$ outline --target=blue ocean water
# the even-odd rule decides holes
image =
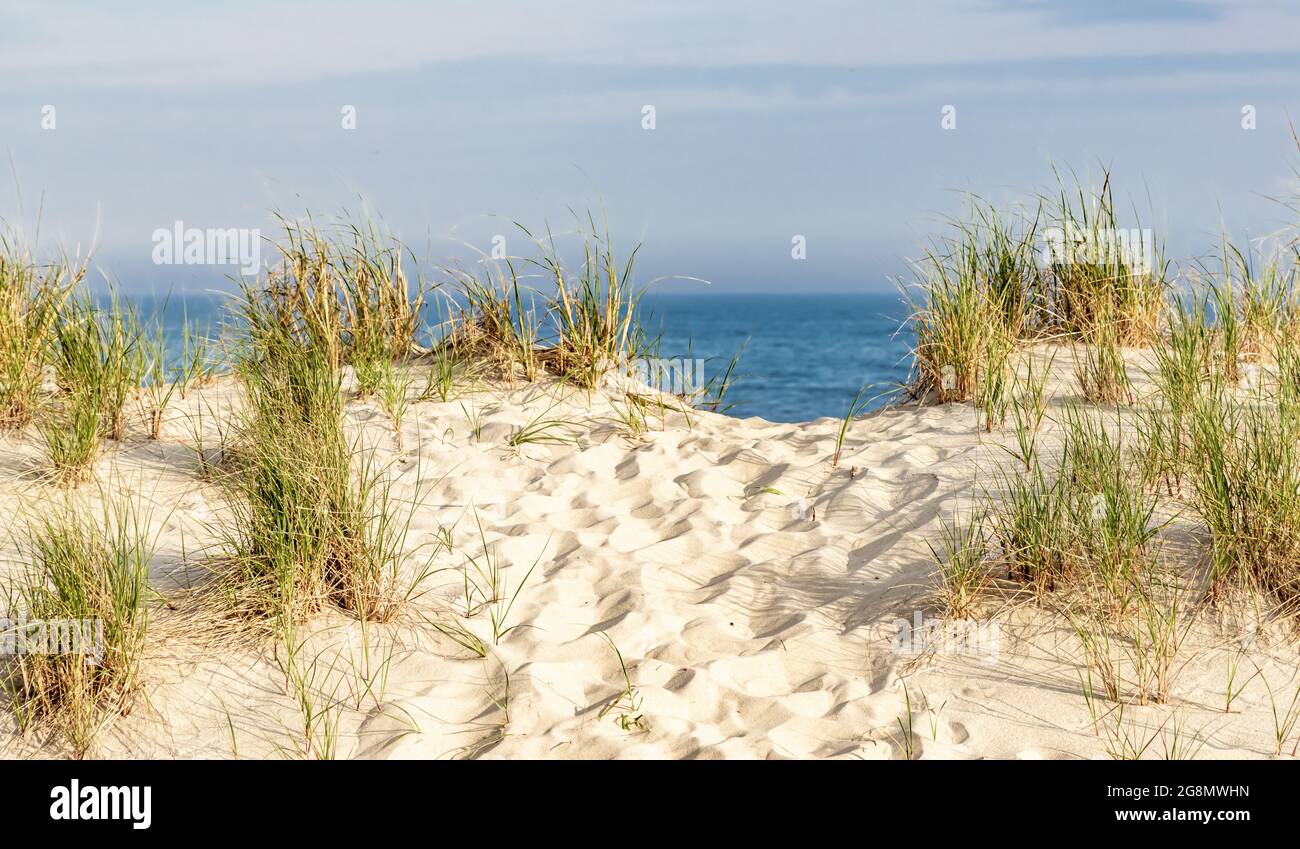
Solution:
[[[897,294],[672,294],[646,293],[641,302],[642,319],[651,334],[659,334],[659,357],[703,359],[705,379],[725,370],[732,357],[741,350],[734,382],[724,401],[733,416],[758,416],[772,421],[793,422],[843,414],[862,385],[868,385],[864,399],[895,389],[906,378],[910,362],[911,333],[901,328],[907,312]],[[178,356],[183,322],[215,331],[221,320],[225,298],[205,292],[133,299],[144,315],[162,315],[170,346]]]
[[[864,399],[895,389],[906,378],[910,363],[911,335],[902,325],[908,310],[895,294],[834,294],[812,295],[757,294],[648,294],[642,299],[643,320],[661,335],[661,356],[706,357],[706,377],[725,369],[732,356],[744,346],[737,368],[739,378],[725,400],[736,404],[728,414],[785,422],[805,421],[823,416],[842,416],[863,384],[869,384]]]

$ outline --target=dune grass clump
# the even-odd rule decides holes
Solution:
[[[102,428],[102,400],[98,393],[90,387],[79,387],[71,390],[52,402],[38,424],[42,444],[45,452],[52,481],[61,486],[74,487],[90,480],[101,450]]]
[[[455,344],[435,344],[427,358],[425,378],[416,398],[419,402],[436,400],[445,403],[456,399],[466,387],[476,385],[485,374],[484,364],[480,361],[464,356],[462,351]]]
[[[955,234],[936,240],[916,267],[919,280],[903,293],[912,307],[911,323],[916,336],[913,383],[915,393],[936,392],[939,402],[962,401],[976,398],[985,382],[1000,383],[1006,360],[1017,341],[1032,332],[1041,301],[1034,255],[1034,224],[1018,229],[988,205],[975,201],[970,219],[954,225]],[[995,388],[983,393],[986,401],[997,393]]]
[[[1011,396],[1009,404],[1013,421],[1013,434],[1016,441],[1016,447],[1012,454],[1022,464],[1025,471],[1029,471],[1039,455],[1039,436],[1048,406],[1047,381],[1055,358],[1041,366],[1031,357],[1026,358],[1025,368],[1013,370],[1011,382]]]
[[[166,364],[166,343],[163,325],[160,320],[155,320],[149,330],[141,334],[140,341],[143,356],[141,404],[147,425],[149,438],[155,441],[160,439],[166,411],[176,393],[184,393],[188,381],[188,363],[183,362],[173,381]],[[184,339],[187,347],[189,343],[189,332],[187,326]]]
[[[995,426],[1000,428],[1004,425],[1008,409],[1013,403],[1013,394],[1017,388],[1017,374],[1016,365],[1012,360],[1014,342],[1008,335],[994,332],[986,342],[984,348],[984,360],[974,399],[977,407],[983,415],[985,431],[991,433]]]
[[[1151,403],[1135,408],[1132,420],[1135,435],[1134,462],[1142,487],[1158,491],[1162,489],[1167,496],[1172,497],[1181,492],[1187,468],[1189,447],[1182,431],[1176,427],[1177,419],[1170,405],[1162,399],[1158,398]]]
[[[409,597],[415,585],[403,579],[402,566],[406,525],[395,518],[396,505],[381,471],[368,453],[358,449],[345,434],[336,336],[321,338],[313,316],[286,315],[275,294],[252,288],[246,290],[241,318],[244,336],[234,364],[246,392],[246,410],[238,438],[237,457],[229,471],[218,478],[232,498],[225,530],[234,565],[223,582],[234,608],[258,618],[269,617],[286,627],[329,604],[368,620],[387,621]]]
[[[1036,243],[1040,235],[1041,210],[1036,210],[1032,217],[1026,214],[1007,215],[999,213],[992,205],[977,198],[973,200],[970,221],[959,226],[961,234],[955,245],[959,266],[966,277],[981,281],[1008,337],[1014,339],[1031,337],[1041,332],[1048,317],[1044,311],[1047,300],[1043,275],[1038,262]]]
[[[415,350],[417,332],[425,295],[420,279],[410,280],[402,258],[410,254],[402,244],[382,231],[373,221],[364,224],[350,223],[343,227],[343,245],[336,249],[344,316],[345,352],[354,361],[384,357],[391,361],[405,358]]]
[[[992,341],[1005,334],[1000,317],[975,280],[955,275],[941,263],[931,260],[932,265],[925,280],[921,284],[923,302],[914,306],[912,319],[916,340],[913,383],[918,393],[935,392],[940,402],[963,401],[975,397],[983,365],[990,361],[989,350],[995,345]]]
[[[1294,252],[1260,259],[1229,245],[1235,261],[1241,292],[1238,301],[1243,329],[1240,351],[1262,359],[1276,357],[1275,346],[1280,337],[1294,337],[1300,317],[1300,302],[1297,298],[1296,283],[1300,266]]]
[[[1140,228],[1122,228],[1108,171],[1104,172],[1100,190],[1090,191],[1072,174],[1074,185],[1068,188],[1058,172],[1058,189],[1054,196],[1043,198],[1049,225],[1045,282],[1050,320],[1058,332],[1075,337],[1095,335],[1099,327],[1108,327],[1118,345],[1131,346],[1146,344],[1158,336],[1168,288],[1167,269],[1162,246]]]
[[[1049,469],[1034,452],[1026,465],[1002,473],[985,509],[988,518],[990,559],[1004,567],[1010,580],[1032,587],[1037,595],[1077,586],[1080,580],[1096,580],[1118,594],[1117,586],[1154,561],[1152,543],[1158,530],[1155,497],[1132,472],[1133,455],[1104,421],[1080,408],[1067,408],[1059,424],[1063,431],[1060,460]],[[948,561],[957,563],[949,550]]]
[[[1193,411],[1206,388],[1219,380],[1213,370],[1214,338],[1207,316],[1207,302],[1205,296],[1180,296],[1173,299],[1169,310],[1164,338],[1154,346],[1155,370],[1153,377],[1159,393],[1157,402],[1139,412],[1137,423],[1139,436],[1146,448],[1142,450],[1144,474],[1150,482],[1163,479],[1171,496],[1187,470],[1190,458],[1191,441],[1190,422]]]
[[[19,430],[31,423],[41,403],[48,340],[66,300],[85,275],[86,265],[64,259],[42,266],[11,237],[0,237],[0,430]]]
[[[183,400],[192,387],[202,385],[210,380],[216,371],[216,366],[212,360],[209,349],[212,342],[211,331],[185,318],[182,324],[182,354],[180,364],[176,370],[176,386],[180,396]]]
[[[1030,471],[1022,473],[1018,470],[1001,477],[1000,496],[992,512],[992,533],[999,550],[999,561],[1006,569],[1008,579],[1033,586],[1038,593],[1053,591],[1071,564],[1070,555],[1073,541],[1068,522],[1069,511],[1064,477],[1045,470],[1041,464],[1035,463]]]
[[[413,381],[410,374],[390,361],[380,376],[378,387],[378,395],[381,405],[391,422],[396,446],[399,452],[402,448],[402,426],[410,400],[409,391]]]
[[[489,266],[486,272],[478,274],[459,269],[449,269],[448,273],[464,304],[444,326],[446,331],[434,346],[432,366],[439,372],[438,385],[444,387],[440,393],[446,399],[456,371],[469,366],[496,378],[512,381],[518,377],[530,382],[538,379],[541,370],[539,336],[541,323],[536,295],[522,280],[513,260],[506,260],[503,266]]]
[[[1213,335],[1212,363],[1221,378],[1232,384],[1239,382],[1247,344],[1245,324],[1237,302],[1236,291],[1228,260],[1224,259],[1223,277],[1211,277],[1207,286],[1207,307],[1211,310]]]
[[[1263,257],[1250,248],[1243,250],[1225,239],[1221,243],[1219,262],[1214,266],[1201,265],[1199,276],[1204,291],[1205,311],[1210,322],[1213,345],[1213,367],[1228,383],[1251,385],[1258,382],[1261,365],[1277,361],[1279,349],[1295,338],[1300,311],[1296,292],[1297,258],[1293,251],[1277,251]]]
[[[537,252],[534,256],[483,261],[486,271],[446,270],[457,292],[458,308],[434,346],[435,364],[446,370],[449,364],[474,363],[491,375],[513,381],[518,376],[531,383],[544,373],[560,376],[583,388],[594,388],[605,375],[630,364],[648,351],[648,342],[637,313],[642,290],[632,282],[637,247],[620,263],[608,230],[600,231],[589,214],[586,223],[579,222],[581,261],[572,265],[564,260],[553,233],[541,239],[520,228]],[[539,279],[537,285],[528,284],[526,272]]]
[[[618,263],[608,229],[601,235],[589,215],[590,230],[584,231],[582,264],[575,269],[568,267],[561,258],[552,237],[546,241],[537,263],[553,278],[556,288],[551,305],[558,337],[548,354],[553,372],[571,378],[578,386],[593,387],[610,370],[637,358],[645,344],[644,335],[636,317],[641,291],[632,284],[634,262],[640,246],[635,247],[622,263]]]
[[[1074,351],[1075,362],[1075,378],[1084,399],[1094,404],[1108,404],[1133,403],[1132,385],[1128,377],[1126,361],[1119,342],[1119,325],[1114,321],[1104,318],[1081,335],[1082,346]]]
[[[276,324],[310,341],[333,368],[348,364],[357,368],[361,394],[374,394],[381,371],[375,364],[380,360],[404,359],[415,351],[419,317],[424,305],[424,293],[418,280],[409,280],[403,261],[407,253],[403,245],[371,223],[340,222],[332,231],[321,231],[311,219],[297,223],[281,218],[283,236],[277,246],[280,256],[263,283],[259,294],[264,323]]]
[[[1112,702],[1165,703],[1181,666],[1178,655],[1194,619],[1189,614],[1185,579],[1161,563],[1158,536],[1164,525],[1157,520],[1157,499],[1142,477],[1131,474],[1133,459],[1122,438],[1122,422],[1117,418],[1113,426],[1085,409],[1070,409],[1065,417],[1065,465],[1069,470],[1069,524],[1075,541],[1074,565],[1061,607],[1082,646],[1084,661],[1079,678],[1091,710],[1099,693]]]
[[[70,296],[54,326],[52,356],[59,392],[75,395],[85,391],[100,400],[102,436],[121,441],[126,435],[126,402],[144,381],[147,369],[147,359],[139,317],[130,303],[114,294],[107,309],[100,306],[90,294]]]
[[[1118,613],[1125,612],[1124,600],[1135,577],[1149,570],[1155,560],[1153,546],[1159,526],[1155,519],[1156,499],[1131,472],[1132,462],[1119,435],[1120,421],[1112,430],[1103,420],[1080,409],[1069,409],[1065,417],[1064,465],[1070,477],[1069,519],[1078,543],[1078,556],[1082,565],[1076,572],[1091,575],[1107,602]]]
[[[1290,402],[1264,399],[1261,394],[1242,400],[1223,390],[1203,393],[1192,415],[1194,508],[1209,531],[1212,576],[1219,591],[1230,578],[1238,577],[1275,595],[1284,606],[1293,607],[1300,592],[1300,409]]]
[[[27,525],[22,548],[28,567],[10,592],[9,607],[25,618],[29,638],[36,633],[35,623],[43,623],[47,651],[14,654],[4,681],[13,713],[22,729],[49,729],[61,735],[77,757],[87,754],[100,728],[113,717],[128,712],[140,685],[141,659],[148,621],[148,570],[155,544],[148,532],[148,517],[127,501],[105,505],[99,515],[84,505],[65,503],[46,510]]]
[[[1187,589],[1181,577],[1154,566],[1125,577],[1119,586],[1106,585],[1092,579],[1085,583],[1065,611],[1084,653],[1079,679],[1095,723],[1103,718],[1097,704],[1099,696],[1117,704],[1163,704],[1169,701],[1175,681],[1185,665],[1180,653],[1194,621],[1195,607],[1187,604]],[[1123,593],[1118,599],[1114,594],[1117,588]]]
[[[102,310],[89,295],[73,295],[65,302],[52,327],[50,348],[58,390],[47,400],[38,425],[52,478],[61,485],[74,486],[89,480],[104,437],[120,441],[126,434],[126,400],[142,385],[147,367],[137,320],[129,306],[114,299],[111,310]]]
[[[1059,423],[1063,433],[1062,453],[1055,467],[1046,469],[1036,457],[1026,472],[1018,468],[1001,475],[997,488],[974,521],[941,525],[939,542],[930,546],[937,565],[935,601],[951,616],[968,617],[995,584],[995,570],[1003,567],[1009,586],[1029,589],[1036,600],[1059,611],[1078,639],[1081,650],[1080,681],[1095,721],[1101,717],[1098,699],[1144,704],[1166,702],[1181,666],[1180,651],[1194,619],[1190,615],[1185,581],[1161,565],[1157,538],[1162,526],[1156,519],[1157,498],[1132,471],[1132,455],[1121,438],[1121,421],[1109,423],[1087,407],[1068,407]]]
[[[1134,409],[1133,423],[1137,439],[1136,461],[1145,486],[1162,486],[1170,497],[1181,491],[1183,482],[1192,469],[1193,449],[1192,416],[1205,393],[1222,392],[1224,371],[1214,365],[1218,359],[1215,327],[1211,321],[1210,295],[1203,293],[1183,293],[1171,299],[1162,336],[1151,348],[1154,366],[1150,375],[1157,389],[1156,394]]]
[[[1164,703],[1181,668],[1180,651],[1192,623],[1185,581],[1163,566],[1159,557],[1157,499],[1142,477],[1132,475],[1133,454],[1122,438],[1122,420],[1109,423],[1087,407],[1070,407],[1059,422],[1064,435],[1059,463],[1050,471],[1035,459],[1027,473],[1017,470],[1002,476],[999,490],[987,505],[989,536],[976,525],[944,527],[940,548],[932,548],[939,564],[939,599],[948,610],[970,611],[991,583],[990,566],[1005,566],[1007,580],[1030,589],[1037,600],[1058,609],[1078,639],[1081,651],[1080,681],[1091,710],[1099,697],[1115,702]]]
[[[1075,339],[1101,350],[1077,369],[1085,396],[1111,402],[1128,395],[1120,364],[1120,348],[1147,344],[1159,337],[1168,287],[1168,267],[1154,235],[1140,228],[1121,229],[1108,173],[1099,192],[1088,191],[1076,178],[1072,190],[1061,182],[1055,196],[1040,197],[1035,212],[1004,214],[977,197],[967,218],[955,223],[949,235],[936,239],[916,267],[917,281],[903,291],[911,307],[911,324],[916,336],[912,388],[915,395],[934,393],[939,402],[975,400],[987,409],[987,400],[997,394],[999,352],[1027,342],[1052,339]]]
[[[988,531],[985,526],[986,517],[978,514],[967,518],[955,513],[950,520],[941,520],[939,538],[937,543],[926,542],[937,567],[937,574],[933,594],[934,600],[946,617],[954,619],[973,619],[983,593],[992,583],[993,577],[990,568]]]

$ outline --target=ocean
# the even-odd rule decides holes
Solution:
[[[757,417],[780,422],[805,421],[824,416],[842,416],[861,387],[868,386],[863,398],[874,398],[897,388],[906,378],[910,363],[911,334],[903,325],[908,310],[896,294],[646,294],[641,301],[642,320],[652,336],[658,335],[658,356],[663,360],[700,360],[705,380],[725,370],[736,352],[742,352],[724,404],[732,404],[728,415]],[[166,299],[147,296],[132,297],[143,315],[162,314],[170,345],[178,356],[183,322],[216,328],[222,313],[223,297],[210,292],[186,293],[174,293]]]
[[[908,311],[895,294],[753,295],[655,294],[642,299],[643,320],[661,334],[661,356],[704,357],[706,377],[717,374],[743,346],[737,369],[738,379],[725,400],[736,404],[728,414],[785,422],[804,421],[824,416],[842,416],[863,384],[868,386],[863,399],[893,390],[906,379],[910,364],[911,338],[903,323]]]

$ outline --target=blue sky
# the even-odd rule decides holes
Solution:
[[[129,288],[216,285],[224,271],[150,266],[152,231],[173,226],[272,228],[271,211],[325,215],[366,205],[420,254],[442,262],[505,233],[509,248],[523,250],[509,221],[567,229],[569,207],[603,209],[621,245],[644,241],[642,273],[708,277],[715,291],[880,290],[971,191],[1008,203],[1049,185],[1053,161],[1091,175],[1109,165],[1119,194],[1131,200],[1179,258],[1212,250],[1221,223],[1242,237],[1272,233],[1289,222],[1275,198],[1294,194],[1300,158],[1287,126],[1288,113],[1300,119],[1300,11],[1280,2],[1060,2],[955,0],[922,4],[847,2],[444,2],[130,3],[10,2],[0,12],[0,136],[7,158],[0,217],[33,236],[39,209],[41,247],[97,245],[97,255]],[[789,256],[793,235],[807,238],[807,260]],[[940,129],[943,106],[956,106],[957,129]],[[1241,108],[1256,107],[1257,130],[1241,129]],[[356,130],[340,127],[344,105],[356,107]],[[643,106],[656,107],[656,129],[642,129]],[[56,107],[56,129],[40,127],[45,105]]]

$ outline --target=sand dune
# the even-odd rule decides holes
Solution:
[[[1079,691],[1079,646],[1058,615],[1029,603],[1003,606],[991,612],[999,627],[996,655],[896,651],[895,621],[934,616],[927,602],[934,564],[926,544],[949,511],[969,503],[980,470],[1007,464],[1002,436],[982,434],[968,405],[894,408],[866,417],[851,427],[838,468],[831,468],[839,420],[786,424],[671,411],[640,437],[630,436],[613,418],[610,391],[550,385],[481,388],[449,403],[416,402],[407,413],[398,450],[388,419],[373,402],[351,400],[348,420],[367,445],[377,446],[414,518],[408,543],[415,563],[434,549],[441,529],[450,529],[453,551],[437,550],[427,590],[395,624],[366,626],[335,613],[311,622],[312,685],[326,718],[312,733],[331,737],[334,756],[361,758],[1089,758],[1106,756],[1107,734],[1098,731]],[[224,378],[175,403],[160,442],[134,437],[109,451],[97,466],[98,487],[135,492],[149,507],[160,540],[152,581],[168,601],[152,617],[144,700],[102,734],[98,755],[110,757],[218,758],[300,756],[309,735],[271,647],[189,634],[184,587],[202,580],[223,506],[219,490],[199,479],[193,446],[196,426],[212,447],[238,401],[238,387]],[[1273,662],[1266,639],[1251,643],[1250,656],[1265,672],[1223,713],[1227,657],[1248,634],[1234,623],[1205,621],[1183,649],[1187,664],[1170,705],[1131,708],[1125,718],[1133,733],[1153,737],[1152,754],[1171,739],[1201,739],[1200,757],[1264,757],[1276,746],[1265,679],[1285,702],[1294,688],[1294,662]],[[30,437],[0,443],[0,499],[12,517],[61,495],[38,480],[38,451]],[[467,558],[484,559],[480,528],[510,594],[519,589],[503,635],[495,640],[485,611],[462,617]],[[548,416],[568,419],[575,443],[509,445],[512,434],[549,408],[557,393],[565,398]],[[6,725],[0,739],[8,757],[59,753]],[[458,623],[487,645],[486,658],[468,650],[432,624]],[[13,538],[5,544],[12,569],[20,566]],[[92,483],[78,497],[96,498]]]

